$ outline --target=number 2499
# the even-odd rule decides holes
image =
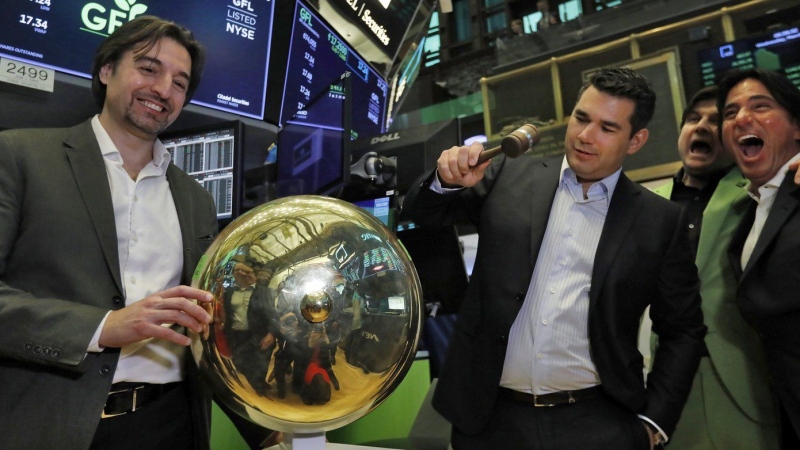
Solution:
[[[23,64],[19,64],[14,62],[9,62],[5,68],[6,72],[12,75],[27,77],[33,79],[38,79],[43,81],[47,80],[48,76],[48,71],[29,66]]]

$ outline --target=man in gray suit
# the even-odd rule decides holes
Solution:
[[[198,183],[169,162],[171,158],[156,136],[175,120],[198,86],[205,52],[189,31],[156,17],[142,16],[123,25],[99,47],[92,67],[92,90],[102,113],[69,129],[16,130],[0,133],[0,397],[1,449],[169,448],[174,449],[208,448],[210,396],[187,358],[185,329],[200,331],[210,318],[199,302],[210,302],[212,294],[186,286],[198,261],[218,231],[213,199]]]

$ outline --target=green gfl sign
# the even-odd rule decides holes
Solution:
[[[107,36],[113,33],[116,28],[140,15],[144,14],[149,6],[142,4],[137,4],[135,0],[114,0],[117,9],[108,8],[98,3],[93,2],[87,4],[82,8],[81,15],[82,22],[87,31],[90,31]]]

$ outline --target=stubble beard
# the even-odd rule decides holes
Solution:
[[[151,116],[146,113],[138,114],[134,112],[132,106],[126,109],[125,119],[130,125],[149,136],[155,137],[166,129],[170,124],[167,117],[163,119],[158,119]]]

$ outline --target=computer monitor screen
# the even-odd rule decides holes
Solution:
[[[278,197],[308,194],[329,195],[349,181],[350,171],[350,103],[351,83],[349,74],[345,74],[312,99],[290,119],[286,121],[277,136],[277,179],[276,188]],[[313,124],[305,120],[309,116],[319,118]]]
[[[461,241],[454,226],[448,226],[437,228],[423,228],[413,227],[406,223],[402,228],[398,226],[397,236],[408,252],[415,266],[422,286],[423,296],[426,303],[438,303],[442,314],[457,312],[465,294],[469,280],[464,259]]]
[[[280,121],[280,126],[289,121],[302,122],[310,126],[327,125],[324,111],[311,111],[307,106],[310,101],[326,90],[332,81],[347,72],[352,73],[353,90],[352,95],[352,138],[378,135],[385,130],[387,83],[375,70],[344,42],[344,40],[310,9],[298,1],[295,10],[287,62]],[[297,111],[307,110],[304,115],[298,116]]]
[[[394,233],[396,226],[396,210],[397,200],[393,190],[374,198],[369,198],[351,201],[351,203],[363,209],[378,219]]]
[[[215,0],[126,1],[37,0],[3,2],[3,13],[0,17],[0,55],[22,63],[45,67],[89,79],[95,51],[105,38],[125,22],[140,15],[155,15],[187,27],[206,49],[207,58],[201,82],[191,102],[201,105],[249,117],[263,119],[267,86],[268,65],[272,34],[275,1],[236,0],[227,2]]]
[[[703,85],[708,86],[717,84],[728,70],[735,68],[744,70],[756,68],[782,72],[800,89],[800,30],[797,26],[769,33],[738,40],[721,45],[698,51],[697,56]]]
[[[239,215],[241,206],[241,153],[242,137],[241,124],[237,122],[228,122],[223,124],[191,130],[166,133],[160,139],[171,155],[173,163],[204,186],[212,195],[215,201],[218,219],[231,219]]]

